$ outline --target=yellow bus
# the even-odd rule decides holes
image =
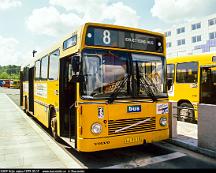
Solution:
[[[49,49],[37,55],[32,63],[22,67],[22,80],[21,103],[24,109],[29,112],[45,126],[51,130],[54,138],[61,138],[77,150],[83,152],[90,152],[125,147],[164,140],[169,138],[168,115],[168,98],[166,82],[166,74],[165,39],[163,34],[144,30],[120,26],[94,23],[86,23],[75,31],[71,33]]]
[[[29,97],[29,80],[34,80],[32,75],[31,79],[29,76],[30,71],[29,64],[25,66],[23,66],[21,67],[20,76],[20,105],[23,107],[24,111],[28,111],[27,110],[32,112],[33,114],[33,106],[34,108],[33,103],[34,105],[33,100],[33,89],[31,89],[32,91]],[[31,71],[35,69],[31,68]],[[31,88],[33,87],[32,85]],[[29,102],[30,99],[30,104]]]
[[[199,103],[204,103],[209,104],[216,103],[216,91],[215,93],[216,85],[216,54],[212,53],[207,53],[209,54],[192,55],[170,58],[167,59],[167,70],[168,90],[169,100],[172,101],[177,102],[178,108],[179,106],[178,113],[178,120],[196,123],[198,119],[197,107]]]
[[[20,81],[15,79],[13,80],[11,80],[10,84],[10,88],[12,88],[19,89],[20,87]]]

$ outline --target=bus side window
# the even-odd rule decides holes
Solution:
[[[41,63],[41,79],[43,80],[47,80],[48,68],[48,56],[44,56],[46,57],[42,58]]]
[[[59,62],[59,58],[60,54],[59,50],[56,50],[56,51],[50,54],[49,67],[49,80],[58,80],[58,76]]]
[[[177,71],[176,82],[181,83],[197,83],[198,77],[197,79],[198,69],[198,63],[196,62],[189,62],[185,63],[178,63],[177,66]]]
[[[36,60],[35,67],[35,80],[40,80],[40,76],[41,70],[40,65],[41,67],[41,62],[39,59],[37,62]]]
[[[212,69],[212,77],[213,85],[216,86],[216,69]]]

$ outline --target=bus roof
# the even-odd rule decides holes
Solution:
[[[204,54],[190,55],[183,56],[173,57],[167,58],[167,64],[174,63],[181,63],[185,62],[198,61],[204,64],[205,63],[213,63],[212,58],[212,57],[216,56],[216,53],[202,53]],[[216,63],[215,61],[214,63]]]
[[[159,32],[152,31],[138,28],[130,27],[118,25],[109,24],[97,23],[92,23],[88,22],[90,23],[86,23],[83,25],[87,26],[91,25],[103,27],[114,28],[125,30],[132,30],[138,32],[143,32],[156,35],[163,36],[164,36],[164,34]]]
[[[69,38],[74,34],[77,33],[79,37],[82,32],[83,32],[84,28],[88,27],[89,26],[95,26],[104,27],[120,29],[125,30],[132,30],[136,32],[144,32],[148,34],[151,34],[160,36],[164,37],[164,34],[162,33],[152,31],[136,28],[129,27],[117,25],[110,24],[94,23],[89,22],[82,25],[73,30],[73,32],[68,33],[68,34],[61,39],[61,40],[54,44],[50,47],[41,52],[36,54],[36,56],[31,58],[31,60],[21,66],[21,70],[23,70],[25,66],[26,67],[33,67],[36,61],[42,58],[48,54],[54,51],[59,48],[61,52],[63,44],[63,42]]]

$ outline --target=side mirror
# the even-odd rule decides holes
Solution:
[[[71,61],[72,67],[72,69],[75,74],[80,71],[80,56],[74,55],[76,56],[73,56]]]

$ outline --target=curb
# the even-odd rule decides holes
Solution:
[[[20,107],[15,104],[9,97],[7,94],[4,94],[8,99],[17,109],[24,118],[30,125],[40,136],[47,145],[56,155],[64,164],[66,167],[67,168],[78,169],[82,169],[86,168],[74,157],[69,156],[59,145],[54,142],[52,138],[45,133],[43,131],[37,124],[33,122],[31,118],[24,113],[20,108]]]
[[[167,140],[166,141],[166,142],[182,147],[198,153],[203,154],[207,156],[212,158],[216,158],[216,152],[211,150],[206,149],[196,146],[191,145],[177,140],[169,139]]]

